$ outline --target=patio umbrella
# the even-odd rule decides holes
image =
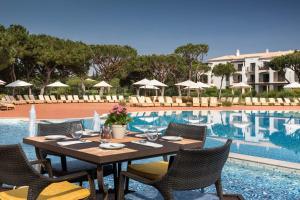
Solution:
[[[20,87],[28,87],[32,86],[32,84],[30,83],[28,83],[24,81],[20,80],[17,80],[13,82],[6,85],[5,87],[17,88]],[[31,95],[31,91],[29,87],[29,95],[30,93]],[[14,94],[14,88],[13,90],[13,96]]]
[[[242,89],[242,94],[244,94],[244,89],[249,89],[250,88],[251,90],[251,86],[245,83],[241,82],[239,83],[234,84],[230,87],[233,89]]]
[[[1,80],[0,81],[0,85],[5,85],[6,82],[5,82]]]
[[[207,84],[200,82],[195,83],[200,87],[203,88],[210,88],[211,86]]]
[[[149,80],[145,78],[137,82],[133,83],[133,85],[140,85],[145,86],[150,84],[150,80]],[[137,96],[139,96],[139,89],[141,88],[137,88]]]
[[[196,85],[198,84],[190,80],[186,80],[186,81],[174,84],[177,86],[178,86],[179,97],[180,95],[181,97],[181,93],[180,86],[184,86],[189,88],[195,87],[199,87]],[[190,95],[190,89],[188,91],[188,95]]]
[[[164,96],[164,91],[165,87],[169,87],[167,85],[155,79],[153,79],[149,81],[149,85],[158,86],[156,87],[161,87],[161,96]]]
[[[57,81],[53,83],[47,85],[47,87],[57,88],[62,87],[68,87],[70,86],[59,81]]]
[[[282,87],[285,89],[299,89],[300,88],[300,84],[297,82],[292,82],[294,83],[290,83]]]
[[[100,88],[99,93],[100,97],[101,95],[102,97],[103,93],[104,88],[108,88],[113,87],[111,85],[104,81],[102,81],[98,83],[93,86],[94,87]]]

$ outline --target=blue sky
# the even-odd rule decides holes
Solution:
[[[46,1],[38,0],[0,0],[0,24],[7,26],[11,24],[22,24],[32,33],[44,33],[64,38],[83,41],[88,43],[111,44],[127,44],[137,49],[140,54],[165,53],[172,53],[176,47],[188,43],[207,43],[210,47],[208,58],[226,54],[232,54],[238,49],[243,53],[260,52],[268,48],[272,51],[277,50],[300,49],[300,0],[187,0],[109,0],[105,1],[99,0],[51,0]]]

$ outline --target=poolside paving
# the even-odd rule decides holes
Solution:
[[[99,114],[108,113],[115,104],[116,103],[65,103],[63,104],[39,104],[35,105],[36,110],[37,114],[37,119],[53,119],[76,118],[82,118],[89,117],[93,116],[94,111],[97,111]],[[230,107],[128,107],[128,111],[150,111],[173,110],[289,110],[296,111],[300,110],[300,106],[232,106]],[[31,105],[27,104],[28,105],[17,105],[15,110],[7,111],[0,111],[0,118],[28,118]]]

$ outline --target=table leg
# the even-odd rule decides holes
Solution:
[[[108,200],[108,192],[106,188],[105,187],[104,182],[103,171],[103,167],[102,165],[98,165],[97,168],[97,180],[100,193],[103,195],[103,200]]]
[[[119,175],[119,171],[118,173],[119,169],[119,163],[117,164],[118,163],[114,163],[113,166],[113,173],[114,183],[114,187],[115,199],[117,199],[117,191],[118,187]]]

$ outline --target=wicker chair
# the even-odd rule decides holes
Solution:
[[[128,177],[137,181],[154,186],[155,188],[159,190],[163,197],[167,200],[174,200],[172,192],[174,190],[193,190],[207,187],[214,184],[216,188],[218,197],[223,200],[223,194],[221,180],[221,173],[224,165],[227,159],[229,154],[230,146],[232,142],[231,140],[227,140],[226,144],[220,147],[213,148],[209,149],[198,149],[180,150],[172,163],[171,163],[167,173],[163,174],[158,178],[154,179],[150,179],[128,171],[126,172],[124,171],[120,173],[120,179],[118,192],[119,198],[117,199],[124,199],[124,185],[126,177]]]
[[[27,159],[20,145],[2,145],[0,148],[0,163],[1,161],[0,170],[0,186],[3,184],[20,187],[13,190],[7,190],[0,193],[0,200],[6,200],[19,199],[36,200],[39,196],[39,199],[67,199],[71,200],[80,199],[95,199],[96,195],[94,183],[90,176],[87,172],[80,172],[75,174],[71,174],[67,176],[56,178],[52,178],[51,170],[48,177],[43,176],[36,171],[31,165],[36,164],[44,164],[50,171],[51,168],[47,160],[42,160],[30,162]],[[73,179],[77,179],[84,176],[88,178],[90,190],[86,189],[74,184],[69,183],[68,181]],[[21,187],[19,186],[29,186],[27,187]]]
[[[200,144],[199,148],[203,148],[206,138],[206,126],[202,126],[192,125],[174,123],[170,123],[167,128],[165,134],[165,135],[172,136],[180,136],[187,139],[193,139],[202,141],[201,146]],[[129,172],[133,172],[142,176],[145,176],[149,178],[159,177],[161,173],[167,173],[168,168],[169,164],[167,156],[163,156],[163,161],[153,162],[141,164],[131,164],[131,162],[128,162],[128,170]],[[126,191],[128,191],[129,185],[129,180],[127,177],[126,182]],[[172,157],[171,155],[171,159],[173,159]]]
[[[85,171],[89,172],[92,177],[96,179],[96,165],[79,160],[71,160],[67,162],[67,159],[65,155],[60,155],[56,153],[48,151],[42,150],[38,150],[40,151],[36,151],[37,155],[37,158],[42,159],[44,159],[49,155],[59,156],[61,161],[62,162],[51,163],[52,165],[53,174],[56,176],[62,176],[66,175],[70,173],[74,173],[80,171]],[[76,120],[78,121],[74,121],[59,123],[42,123],[38,124],[38,129],[37,134],[38,136],[55,135],[59,134],[60,135],[65,135],[70,136],[71,131],[77,131],[77,125],[80,124],[83,128],[83,124],[81,120]],[[111,175],[114,171],[113,172],[113,167],[110,163],[110,165],[104,165],[103,168],[104,172],[104,176]],[[80,181],[82,180],[77,180]]]

